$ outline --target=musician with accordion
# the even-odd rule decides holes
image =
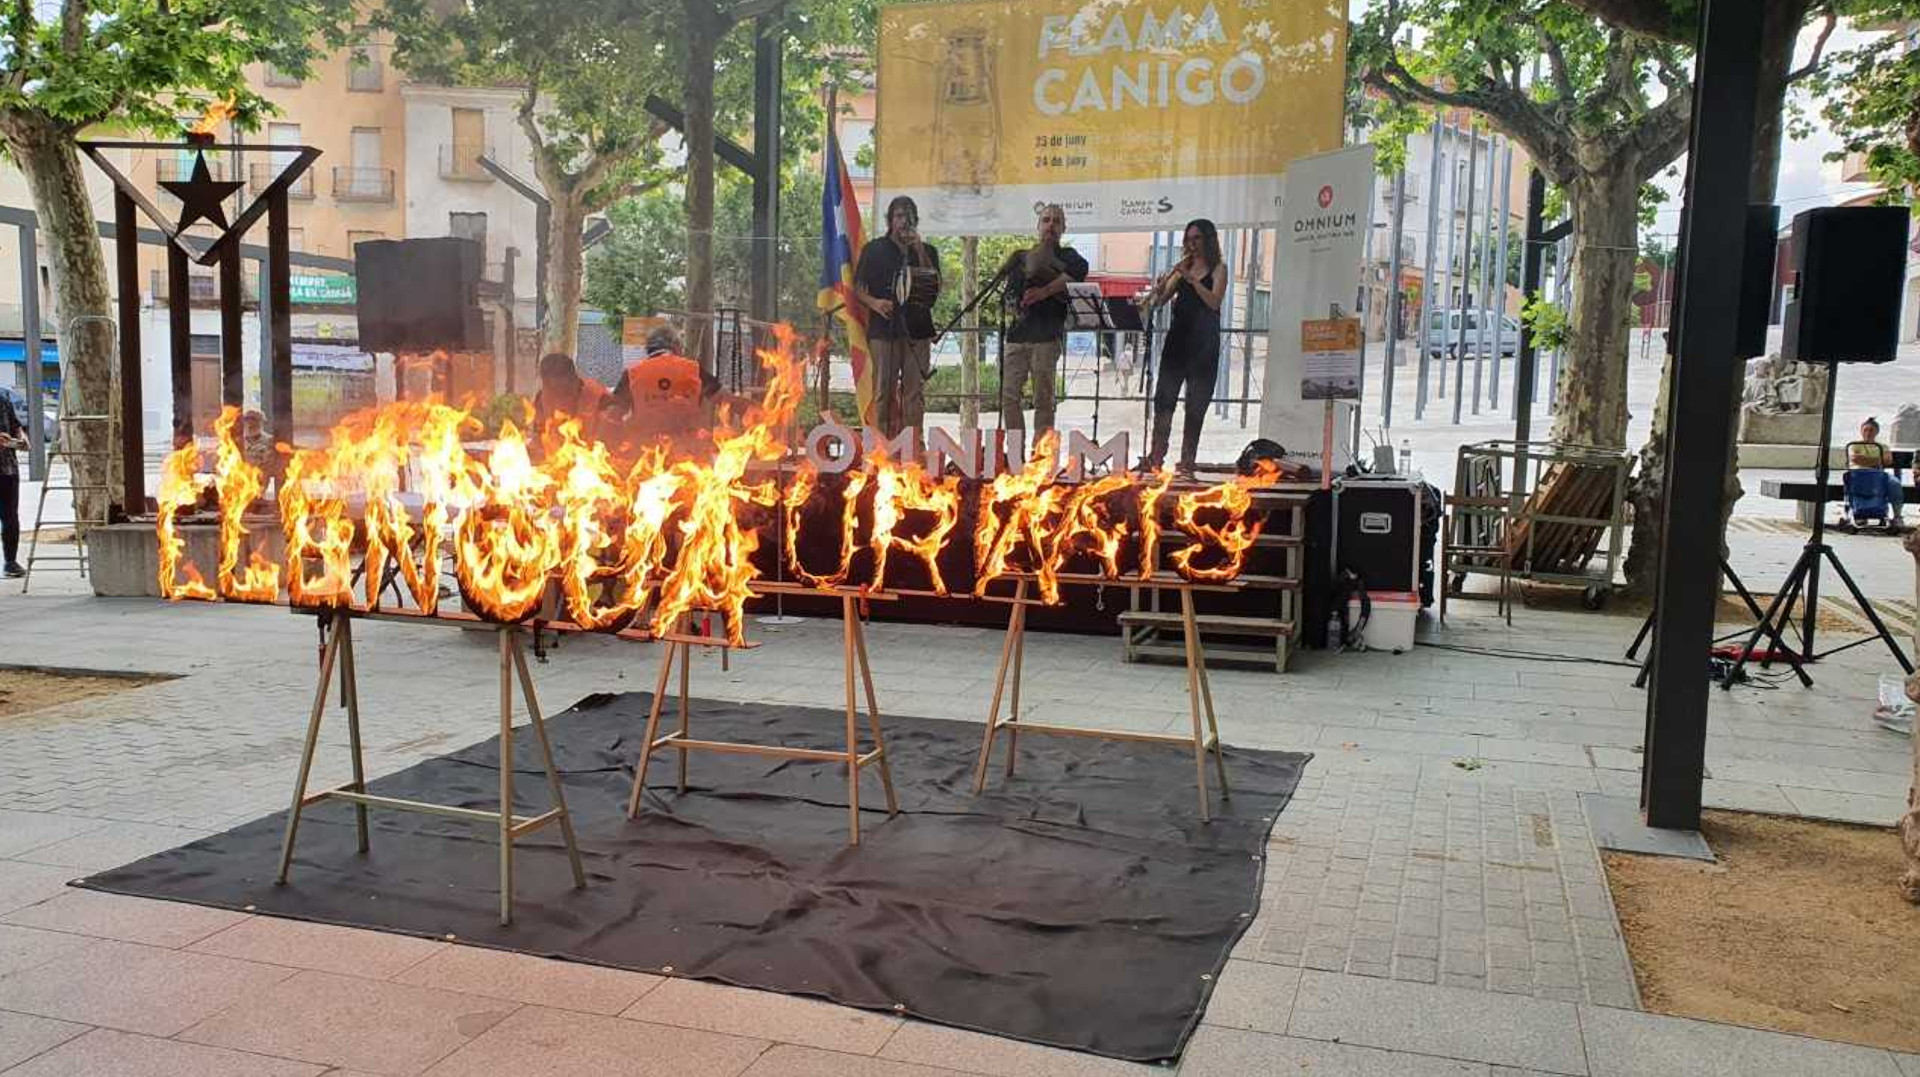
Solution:
[[[918,237],[918,209],[912,199],[901,195],[888,203],[886,235],[868,242],[860,253],[855,274],[855,295],[869,310],[867,336],[876,372],[875,393],[880,428],[890,438],[907,428],[920,429],[924,418],[924,383],[932,372],[930,347],[935,331],[932,309],[938,297],[941,283],[938,251]]]

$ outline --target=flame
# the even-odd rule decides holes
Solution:
[[[829,590],[844,583],[851,571],[853,559],[858,548],[857,533],[859,500],[870,479],[870,473],[865,469],[849,473],[842,494],[842,516],[838,566],[832,574],[822,575],[811,572],[801,561],[798,548],[804,510],[818,487],[818,474],[812,466],[804,466],[796,474],[782,501],[785,518],[785,555],[788,565],[802,581],[813,587]]]
[[[1251,475],[1239,476],[1213,487],[1180,495],[1175,504],[1174,523],[1195,539],[1192,543],[1174,552],[1172,558],[1176,571],[1184,578],[1195,581],[1225,581],[1238,577],[1243,567],[1246,553],[1254,544],[1262,528],[1262,521],[1248,519],[1254,489],[1272,484],[1278,477],[1278,469],[1269,461],[1263,461],[1260,469]],[[1199,512],[1210,509],[1225,512],[1224,520],[1216,526],[1199,521]],[[1210,550],[1217,552],[1210,566],[1200,567],[1195,564],[1202,553]]]
[[[185,544],[178,532],[175,515],[182,509],[190,509],[199,499],[201,484],[197,475],[200,453],[197,445],[190,441],[168,455],[163,462],[157,499],[158,585],[161,596],[173,601],[186,599],[210,601],[219,597],[193,565],[183,560]],[[183,572],[186,580],[178,579]]]
[[[868,543],[873,552],[872,588],[885,589],[889,551],[897,549],[919,561],[927,570],[933,590],[942,597],[949,593],[938,565],[938,557],[959,521],[961,498],[957,477],[935,482],[919,464],[897,465],[877,453],[871,465],[876,477],[872,532]],[[918,538],[908,537],[898,530],[908,512],[932,513],[933,525]]]
[[[798,538],[810,512],[820,513],[819,474],[803,466],[783,493],[766,467],[786,456],[806,374],[785,328],[760,356],[768,382],[759,402],[723,409],[711,434],[701,434],[711,456],[671,458],[665,448],[649,449],[628,465],[609,445],[586,434],[590,421],[564,416],[543,459],[535,461],[521,424],[507,422],[485,460],[475,459],[462,439],[476,426],[469,410],[435,400],[394,402],[349,416],[334,427],[325,446],[291,451],[279,493],[287,561],[275,566],[251,551],[244,515],[266,484],[236,438],[237,408],[221,413],[213,481],[222,507],[220,569],[213,588],[186,562],[177,517],[197,504],[203,486],[196,446],[176,450],[163,464],[157,525],[160,589],[166,597],[274,602],[282,577],[295,606],[329,608],[353,605],[354,553],[364,539],[365,609],[378,608],[389,576],[399,577],[422,614],[437,613],[441,564],[450,553],[465,607],[487,620],[511,623],[536,615],[551,587],[561,595],[568,620],[586,629],[610,630],[643,623],[657,636],[679,631],[690,613],[719,612],[730,644],[744,644],[744,605],[753,597],[760,508],[774,509],[787,535],[779,554],[800,579],[817,588],[885,589],[903,559],[923,566],[935,593],[949,593],[938,561],[960,529],[962,483],[874,451],[840,485],[838,562],[822,573],[801,564]],[[976,597],[1010,574],[1035,579],[1040,601],[1059,603],[1061,578],[1078,563],[1094,578],[1121,581],[1126,549],[1139,546],[1138,579],[1154,576],[1171,473],[1115,474],[1077,484],[1059,481],[1056,434],[1047,434],[1023,468],[982,485],[972,535]],[[1225,581],[1239,575],[1261,527],[1250,515],[1254,490],[1278,478],[1273,468],[1176,497],[1170,520],[1190,541],[1172,555],[1173,569],[1190,581]]]
[[[984,596],[990,584],[1010,572],[1009,559],[1016,549],[1025,549],[1026,570],[1036,574],[1042,600],[1050,605],[1059,601],[1057,567],[1048,555],[1049,533],[1058,521],[1058,515],[1068,489],[1055,483],[1058,433],[1050,430],[1041,436],[1029,461],[1020,472],[998,474],[981,492],[975,539],[975,597]]]
[[[1172,482],[1173,472],[1164,469],[1157,472],[1149,483],[1141,488],[1139,503],[1139,515],[1141,540],[1138,573],[1140,580],[1151,579],[1158,567],[1158,545],[1160,540],[1159,503]]]
[[[346,494],[351,479],[336,467],[336,461],[354,458],[355,429],[346,422],[332,430],[328,447],[293,451],[278,493],[286,544],[287,589],[290,602],[295,606],[334,608],[351,604],[351,555],[355,529],[347,514]],[[310,562],[317,562],[317,574],[309,576]]]
[[[364,569],[367,608],[377,608],[384,588],[387,563],[391,559],[420,613],[431,615],[437,611],[439,595],[438,571],[444,538],[455,506],[465,507],[473,498],[469,458],[459,436],[471,420],[468,412],[433,401],[418,404],[396,403],[377,411],[357,459],[349,464],[362,475],[366,493],[366,549]],[[419,430],[417,465],[422,477],[420,491],[423,502],[417,531],[399,489],[410,460],[409,431]],[[421,551],[413,553],[417,535]]]
[[[560,564],[562,538],[550,517],[555,479],[533,465],[525,437],[511,420],[504,422],[486,464],[479,498],[467,509],[455,533],[456,571],[463,597],[474,612],[487,619],[507,623],[523,620],[535,613],[546,590],[549,574]]]
[[[187,130],[187,134],[197,136],[217,136],[219,126],[233,119],[237,112],[235,107],[236,95],[230,95],[223,101],[213,101],[209,103],[200,119]]]
[[[272,603],[278,598],[280,586],[280,566],[265,559],[257,549],[249,549],[246,569],[239,569],[242,548],[250,545],[247,540],[250,533],[244,522],[244,513],[265,490],[265,479],[260,469],[247,461],[234,432],[240,421],[240,409],[227,404],[215,422],[217,445],[215,483],[221,508],[220,536],[221,555],[216,579],[219,593],[224,599],[256,603]]]
[[[1113,495],[1133,487],[1135,480],[1123,473],[1115,473],[1080,486],[1068,496],[1060,524],[1054,533],[1048,547],[1046,560],[1058,571],[1080,550],[1093,553],[1107,578],[1118,579],[1121,574],[1119,559],[1129,529],[1124,519],[1114,519],[1109,502]]]
[[[786,445],[775,433],[785,429],[805,390],[803,364],[795,359],[792,330],[783,325],[775,327],[776,348],[756,353],[770,376],[761,403],[748,408],[744,418],[725,414],[715,436],[715,452],[710,464],[684,460],[673,467],[693,493],[678,529],[681,542],[672,566],[660,586],[652,626],[656,636],[674,632],[683,616],[697,608],[722,612],[730,645],[744,644],[744,605],[752,595],[749,584],[759,573],[750,561],[759,544],[756,531],[742,527],[735,507],[741,503],[772,507],[779,500],[774,481],[748,482],[745,476],[751,464],[779,460]]]

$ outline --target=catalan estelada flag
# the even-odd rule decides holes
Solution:
[[[874,375],[866,332],[867,309],[854,294],[855,264],[863,244],[859,207],[833,125],[829,123],[822,211],[823,256],[817,309],[836,312],[845,327],[861,423],[871,425],[875,422]]]

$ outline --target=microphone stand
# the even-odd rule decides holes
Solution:
[[[1010,259],[1001,268],[992,279],[978,289],[972,299],[944,326],[935,333],[931,340],[936,347],[947,334],[985,299],[1004,286],[1015,263]]]

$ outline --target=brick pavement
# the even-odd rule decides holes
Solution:
[[[1297,799],[1276,822],[1262,902],[1181,1073],[1295,1072],[1301,1062],[1345,1072],[1674,1072],[1590,1060],[1598,1033],[1628,1058],[1642,1041],[1685,1057],[1691,1043],[1738,1032],[1754,1073],[1785,1072],[1766,1060],[1819,1058],[1834,1071],[1897,1075],[1892,1056],[1636,1014],[1629,969],[1578,794],[1632,790],[1640,720],[1628,670],[1423,648],[1409,655],[1304,655],[1294,675],[1218,671],[1213,684],[1229,742],[1316,752]],[[0,596],[0,622],[31,629],[0,661],[177,674],[179,678],[0,722],[0,905],[10,929],[184,950],[140,921],[174,916],[148,909],[67,920],[19,913],[24,906],[69,900],[60,883],[284,806],[313,683],[312,624],[282,610],[174,606],[38,593]],[[1716,694],[1711,717],[1709,799],[1889,822],[1907,743],[1866,724],[1875,660],[1855,651],[1823,664],[1822,691]],[[880,1036],[822,1045],[776,995],[724,994],[706,1006],[651,1006],[643,1014],[567,1016],[568,1006],[512,1008],[434,1061],[436,1073],[460,1072],[478,1040],[510,1053],[562,1026],[619,1040],[601,1021],[684,1026],[717,1005],[738,1024],[699,1032],[755,1040],[712,1073],[1119,1073],[1098,1061],[909,1023]],[[385,773],[493,733],[494,649],[480,634],[369,624],[357,629],[371,773]],[[1174,669],[1120,665],[1114,640],[1041,636],[1030,643],[1028,708],[1069,721],[1089,697],[1102,699],[1103,720],[1148,730],[1184,722],[1184,681]],[[874,625],[869,633],[883,708],[978,721],[999,639],[993,631]],[[838,627],[817,622],[752,632],[765,644],[721,671],[711,658],[696,666],[695,691],[711,696],[837,703]],[[21,1073],[78,1072],[132,1043],[109,1016],[111,995],[9,1005],[0,977],[0,1042],[65,1042]],[[1633,622],[1522,610],[1514,630],[1470,612],[1439,638],[1450,646],[1617,655]],[[652,647],[576,638],[534,672],[545,706],[556,711],[586,692],[648,687],[655,658]],[[1418,1025],[1364,1024],[1349,1008],[1416,1006],[1424,998],[1532,1028],[1550,1048],[1502,1051],[1494,1035],[1437,1042]],[[174,1034],[183,1072],[221,1072],[207,1050],[253,1050],[313,1067],[339,1064],[303,1042],[261,1046],[239,1024],[222,1036]],[[316,780],[345,778],[344,730],[331,724]],[[322,963],[299,1000],[352,992]],[[534,959],[504,957],[516,981],[562,975]],[[485,991],[454,973],[417,990]],[[1336,1002],[1300,1015],[1294,997],[1309,988]],[[285,942],[266,966],[307,969],[320,959],[287,957]],[[218,960],[255,961],[236,949]]]

